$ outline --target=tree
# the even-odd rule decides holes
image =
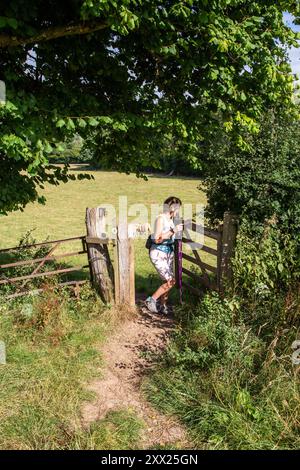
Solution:
[[[242,150],[223,132],[216,136],[212,145],[204,147],[199,158],[204,162],[205,174],[204,183],[208,196],[209,203],[208,212],[212,220],[221,219],[225,210],[231,210],[240,215],[241,219],[247,220],[252,229],[263,228],[265,221],[269,220],[277,224],[283,233],[288,233],[299,240],[300,220],[300,121],[292,117],[287,117],[278,110],[270,109],[263,115],[259,133],[254,135],[248,134],[243,137],[249,146]]]
[[[26,203],[38,198],[38,188],[46,181],[55,184],[68,179],[67,169],[54,168],[49,162],[49,155],[64,150],[61,143],[71,138],[76,132],[87,140],[92,135],[97,143],[98,157],[106,166],[128,172],[133,171],[140,175],[150,162],[159,165],[156,146],[170,134],[175,139],[185,139],[191,150],[221,123],[230,132],[241,147],[245,144],[242,129],[256,131],[261,113],[279,102],[289,109],[292,90],[292,78],[286,56],[286,48],[296,44],[296,35],[283,22],[282,13],[286,10],[297,15],[297,1],[281,1],[276,2],[243,0],[184,0],[180,1],[142,0],[70,0],[63,2],[51,0],[46,4],[41,0],[12,0],[8,2],[0,0],[0,78],[7,83],[7,104],[0,107],[0,213],[24,207]]]

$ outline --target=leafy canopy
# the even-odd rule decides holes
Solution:
[[[67,170],[51,167],[51,155],[64,151],[63,144],[77,133],[96,149],[97,158],[108,167],[141,175],[149,163],[160,165],[156,147],[169,136],[186,141],[189,154],[193,154],[199,142],[221,123],[242,148],[245,144],[242,130],[257,132],[259,117],[263,111],[279,103],[289,109],[292,90],[292,77],[286,54],[286,48],[297,44],[296,35],[283,22],[283,11],[298,14],[296,1],[208,0],[161,1],[157,0],[86,0],[48,1],[46,7],[44,1],[0,0],[0,79],[6,82],[8,102],[0,107],[0,214],[21,208],[38,197],[38,188],[46,182],[56,184],[69,178]]]

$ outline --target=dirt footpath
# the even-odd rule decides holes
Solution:
[[[101,351],[104,359],[104,368],[101,378],[89,385],[88,389],[96,393],[96,399],[92,402],[85,404],[82,411],[83,424],[87,427],[92,421],[103,419],[110,410],[131,409],[144,421],[145,425],[142,437],[141,447],[146,449],[158,445],[171,445],[186,448],[187,442],[184,428],[175,420],[159,413],[145,399],[140,391],[142,379],[153,366],[155,359],[166,347],[173,325],[172,319],[149,313],[145,308],[141,308],[139,313],[134,319],[126,320],[118,326],[114,334],[110,337]]]

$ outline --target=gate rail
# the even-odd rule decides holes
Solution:
[[[222,294],[226,283],[231,280],[232,274],[230,261],[233,255],[237,232],[237,219],[233,213],[225,211],[223,223],[215,230],[199,225],[193,220],[185,220],[183,224],[183,229],[182,244],[190,247],[192,254],[182,253],[182,259],[187,261],[200,268],[201,273],[197,273],[188,269],[188,268],[182,265],[182,272],[194,281],[196,281],[197,287],[188,283],[183,279],[181,284],[195,295],[202,296],[203,292],[202,287],[217,291]],[[193,235],[191,232],[203,233],[204,237],[214,239],[217,244],[216,249],[193,241]],[[203,260],[201,256],[203,252],[216,257],[216,265],[212,265]]]
[[[67,268],[62,268],[46,271],[41,271],[45,264],[51,262],[87,253],[86,236],[78,236],[74,237],[37,243],[2,249],[0,249],[0,254],[4,253],[21,252],[26,249],[34,248],[38,248],[50,246],[51,248],[45,256],[37,258],[33,258],[9,263],[4,263],[0,264],[0,286],[11,284],[16,286],[17,292],[3,296],[7,299],[10,299],[30,294],[31,293],[38,293],[44,291],[44,288],[40,288],[29,290],[25,288],[29,281],[33,279],[78,272],[85,268],[89,267],[89,264],[85,265],[75,266]],[[5,270],[11,268],[23,267],[37,265],[31,274],[9,277],[5,275]],[[72,242],[80,240],[82,244],[82,249],[65,253],[55,254],[53,253],[63,244]],[[79,286],[85,284],[89,280],[76,280],[63,282],[62,282],[57,285],[62,286],[74,287],[77,293]],[[22,281],[23,281],[21,285],[17,285]]]

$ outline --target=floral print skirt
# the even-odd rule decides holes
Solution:
[[[150,259],[162,280],[168,281],[174,279],[174,270],[173,266],[174,256],[174,252],[167,253],[155,248],[151,248],[149,253]]]

